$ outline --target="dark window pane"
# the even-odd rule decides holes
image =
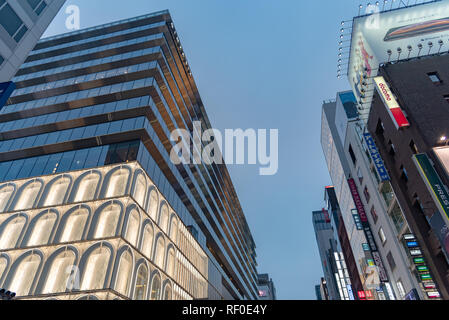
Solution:
[[[83,149],[85,150],[78,150],[75,155],[74,159],[71,166],[71,170],[78,170],[84,168],[84,164],[86,160],[88,153],[88,149]]]
[[[36,9],[36,8],[39,4],[41,0],[27,0],[28,4],[30,5],[33,10]]]
[[[42,175],[43,173],[50,156],[45,156],[37,158],[36,162],[31,172],[30,177],[33,177]]]
[[[11,167],[12,162],[2,162],[4,163],[0,163],[0,181],[4,181],[5,176],[6,176],[9,171],[10,165]]]
[[[101,155],[102,150],[101,147],[96,148],[90,149],[84,166],[86,168],[92,168],[97,166],[98,165],[98,161]]]
[[[15,180],[23,165],[24,161],[25,160],[17,160],[19,161],[14,161],[7,174],[5,177],[5,179],[6,181],[11,180]]]
[[[0,11],[0,23],[5,29],[9,34],[12,37],[21,26],[23,23],[22,21],[12,8],[11,8],[9,4],[6,4]]]
[[[71,167],[71,165],[75,156],[76,151],[73,151],[69,152],[64,152],[57,170],[57,173],[70,171]]]
[[[62,154],[53,154],[55,155],[51,155],[44,170],[43,175],[46,175],[55,173],[59,165],[60,161],[62,157]]]
[[[37,15],[40,15],[44,9],[45,9],[47,5],[46,4],[44,0],[35,11]]]
[[[23,25],[20,29],[18,33],[14,36],[14,40],[17,42],[19,42],[23,37],[28,30],[28,28],[27,27]]]

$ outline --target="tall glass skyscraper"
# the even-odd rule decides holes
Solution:
[[[38,43],[13,80],[18,88],[0,113],[0,287],[16,292],[19,298],[100,299],[257,299],[257,278],[255,244],[225,165],[174,165],[170,159],[172,145],[170,134],[175,129],[186,129],[193,135],[193,121],[201,121],[203,128],[211,128],[210,124],[169,12],[164,11],[44,39]]]

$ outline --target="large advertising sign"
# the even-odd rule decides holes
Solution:
[[[418,170],[425,183],[433,198],[439,210],[444,217],[449,220],[449,195],[445,187],[437,173],[434,168],[429,158],[426,154],[420,154],[418,155],[414,155],[413,158],[415,164],[418,168]]]
[[[0,110],[3,108],[9,98],[16,87],[14,83],[12,82],[7,82],[3,83],[0,83]]]
[[[441,148],[435,148],[434,151],[435,154],[448,175],[449,175],[449,147],[443,147]]]
[[[375,77],[374,79],[376,86],[376,88],[382,100],[387,108],[387,110],[395,125],[397,129],[411,126],[389,87],[387,83],[383,77]]]
[[[380,279],[382,282],[386,282],[388,281],[388,277],[384,266],[381,259],[379,252],[375,251],[377,252],[372,252],[373,257],[376,265],[378,267],[378,271]]]
[[[365,141],[367,145],[372,159],[374,163],[379,176],[382,182],[383,181],[390,181],[390,178],[386,168],[372,136],[369,132],[364,134]]]
[[[391,61],[396,61],[448,50],[449,26],[449,9],[448,0],[443,0],[380,13],[379,6],[371,5],[366,9],[371,9],[368,15],[354,18],[348,72],[348,77],[354,93],[359,101],[364,102],[363,82],[369,82],[370,78],[376,76],[379,64]],[[443,46],[439,45],[439,40],[443,40]]]

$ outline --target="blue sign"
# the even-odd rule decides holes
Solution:
[[[407,242],[408,249],[409,248],[415,248],[419,246],[420,245],[416,242],[415,241],[411,242]]]
[[[390,181],[390,178],[383,161],[378,150],[373,138],[370,133],[365,133],[364,136],[366,142],[371,156],[374,163],[377,171],[382,182],[383,181]]]
[[[0,109],[2,109],[8,100],[12,93],[15,89],[16,87],[14,83],[12,82],[7,82],[3,83],[0,83]]]

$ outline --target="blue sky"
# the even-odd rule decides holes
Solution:
[[[81,15],[81,28],[88,27],[169,8],[212,125],[221,130],[232,128],[279,129],[279,172],[273,177],[259,176],[259,166],[230,166],[230,174],[257,245],[259,272],[269,273],[275,282],[279,299],[315,299],[314,286],[319,283],[322,273],[311,218],[311,211],[323,208],[324,188],[330,181],[320,144],[321,106],[323,100],[335,97],[337,91],[347,90],[349,86],[346,80],[337,80],[336,75],[340,22],[357,14],[360,0],[319,1],[303,0],[154,0],[68,0],[66,5],[75,4],[79,6]],[[64,7],[46,32],[47,36],[66,32]]]

